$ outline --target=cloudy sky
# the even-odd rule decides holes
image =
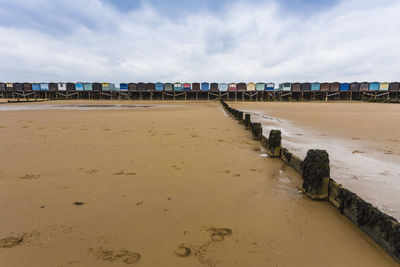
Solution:
[[[277,81],[389,81],[400,80],[400,0],[192,0],[0,0],[0,81],[111,81],[115,82],[132,81],[237,81]]]

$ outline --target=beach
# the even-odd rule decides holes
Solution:
[[[0,207],[3,213],[0,222],[0,239],[11,237],[19,238],[18,245],[0,248],[0,266],[302,266],[396,266],[395,261],[329,203],[311,201],[299,191],[302,183],[300,175],[279,160],[264,157],[260,142],[252,140],[251,134],[226,114],[218,102],[96,101],[55,101],[46,103],[2,105],[0,127]],[[338,138],[360,142],[366,150],[391,151],[390,158],[399,155],[397,105],[346,104],[254,103],[232,103],[233,107],[245,110],[254,110],[301,125],[305,128]],[[346,118],[337,114],[338,106],[353,116]]]

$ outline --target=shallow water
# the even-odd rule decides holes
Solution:
[[[0,105],[0,111],[7,111],[30,110],[49,110],[53,109],[60,110],[93,110],[116,109],[120,109],[137,108],[141,108],[162,107],[157,105],[132,105],[124,104],[126,105],[114,104],[97,104],[99,105],[83,104],[79,105],[73,104],[45,105],[27,105],[22,103],[20,104],[12,104]]]
[[[306,155],[309,149],[326,149],[330,156],[331,176],[333,179],[354,192],[383,211],[399,219],[400,219],[400,173],[399,156],[380,153],[364,144],[361,148],[359,143],[324,135],[312,130],[306,129],[289,121],[269,116],[265,112],[261,111],[247,110],[246,112],[251,113],[252,121],[260,122],[263,126],[263,132],[267,136],[271,129],[280,129],[282,133],[282,145],[298,156],[303,159]]]

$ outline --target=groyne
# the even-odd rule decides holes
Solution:
[[[245,128],[251,131],[254,139],[260,141],[270,157],[280,158],[295,170],[302,176],[303,183],[302,187],[303,193],[313,200],[324,201],[328,201],[338,209],[338,210],[371,238],[400,264],[400,224],[396,219],[382,212],[371,204],[365,201],[356,194],[345,188],[330,177],[329,154],[324,150],[310,149],[303,160],[282,146],[282,139],[280,130],[271,130],[267,138],[263,133],[261,124],[256,122],[252,122],[250,114],[246,114],[239,110],[232,108],[221,99],[221,103],[227,112],[245,126]]]

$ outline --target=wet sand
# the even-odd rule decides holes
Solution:
[[[250,110],[254,113],[253,120],[259,120],[264,126],[267,134],[271,128],[283,129],[283,145],[287,147],[301,157],[304,157],[308,149],[313,148],[326,149],[331,157],[332,178],[339,182],[379,208],[400,220],[400,168],[399,164],[400,160],[400,105],[391,104],[361,103],[234,103],[233,106],[243,110]]]
[[[163,106],[159,107],[106,110],[40,110],[0,111],[0,208],[2,212],[0,223],[0,239],[8,237],[23,237],[23,241],[12,247],[0,248],[0,266],[127,266],[245,266],[392,266],[396,263],[362,232],[328,203],[311,201],[298,192],[301,182],[299,175],[279,160],[260,157],[260,143],[252,140],[250,133],[224,113],[219,103],[205,102],[195,103],[183,102],[167,107],[169,102],[160,102]],[[123,104],[157,104],[157,102],[124,102]]]

